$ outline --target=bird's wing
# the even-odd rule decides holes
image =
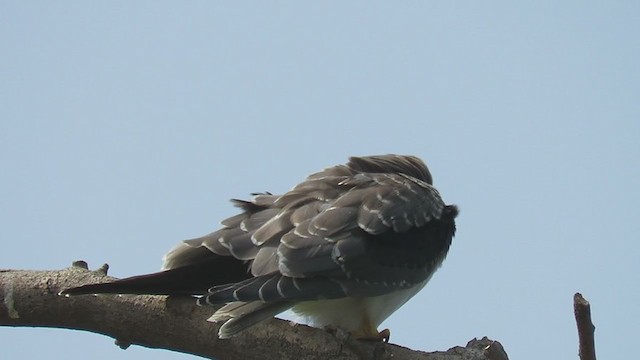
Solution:
[[[402,173],[402,161],[394,162],[385,157],[383,162],[365,165],[377,172],[363,172],[351,163],[346,166],[338,166],[310,176],[307,180],[282,196],[258,195],[253,201],[240,203],[245,208],[245,214],[227,220],[224,228],[198,241],[212,251],[221,255],[229,255],[248,261],[252,277],[240,282],[212,287],[201,302],[220,303],[235,301],[296,301],[349,296],[374,296],[413,286],[427,279],[444,258],[451,242],[455,226],[453,221],[458,211],[452,206],[445,206],[437,191],[427,182],[431,180],[425,166],[423,170],[412,161],[405,162],[412,166]],[[419,175],[421,179],[408,174]]]

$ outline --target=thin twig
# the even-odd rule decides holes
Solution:
[[[579,355],[581,360],[596,360],[594,336],[595,328],[592,322],[591,318],[590,303],[579,293],[574,294],[574,312],[576,320],[579,338]]]

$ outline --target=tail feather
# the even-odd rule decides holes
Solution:
[[[264,303],[258,301],[254,302],[243,303],[241,302],[231,303],[222,308],[208,320],[215,322],[228,318],[220,328],[218,333],[219,339],[224,339],[229,338],[248,328],[261,322],[269,319],[280,313],[289,309],[293,306],[293,303],[284,301],[283,302]]]
[[[204,295],[211,286],[242,281],[252,277],[247,273],[247,264],[232,257],[212,255],[212,257],[197,263],[155,273],[126,278],[107,283],[93,284],[86,285],[61,291],[59,295],[68,295],[66,296],[93,294],[138,294],[161,295]]]

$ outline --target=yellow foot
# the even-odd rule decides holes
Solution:
[[[356,337],[360,340],[376,342],[388,342],[390,338],[390,330],[388,329],[384,329],[376,334],[364,336]]]

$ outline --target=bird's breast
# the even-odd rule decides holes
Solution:
[[[368,297],[347,297],[339,299],[306,301],[295,305],[292,309],[300,318],[301,321],[315,327],[321,327],[332,326],[353,332],[362,328],[365,323],[377,327],[394,312],[424,287],[429,279],[410,288],[394,291],[383,295]]]

